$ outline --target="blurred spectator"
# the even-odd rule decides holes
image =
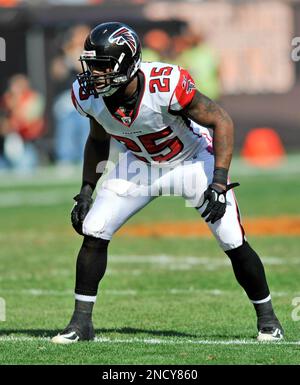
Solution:
[[[26,170],[31,169],[38,164],[38,152],[36,143],[37,139],[41,137],[44,129],[44,106],[45,108],[44,98],[36,91],[31,88],[28,78],[22,74],[17,74],[10,79],[7,91],[3,95],[1,102],[0,134],[3,142],[3,150],[1,162],[3,166],[12,167],[19,170]]]
[[[57,163],[61,165],[67,165],[81,162],[83,158],[84,147],[89,131],[89,123],[87,119],[79,115],[73,106],[71,99],[71,87],[73,82],[76,78],[76,74],[82,71],[81,65],[79,59],[84,43],[86,37],[90,31],[89,27],[85,25],[79,25],[70,29],[67,34],[67,38],[63,46],[63,52],[53,60],[51,67],[51,73],[53,81],[54,91],[54,98],[53,113],[55,125],[55,136],[54,140],[55,146],[55,154]]]
[[[52,5],[71,5],[69,6],[76,5],[85,5],[89,3],[89,1],[87,0],[47,0],[46,3]],[[45,3],[45,1],[41,0],[38,1],[41,3]],[[34,1],[37,2],[37,0]],[[34,0],[30,0],[32,1]]]
[[[0,0],[0,7],[13,7],[17,6],[20,2],[19,0]]]
[[[174,49],[177,54],[176,60],[179,65],[189,70],[196,83],[196,87],[202,92],[213,100],[217,100],[220,95],[219,65],[217,56],[211,47],[204,41],[204,36],[200,34],[196,34],[189,30],[188,31],[174,39]]]
[[[167,33],[160,29],[152,29],[145,34],[143,39],[144,45],[142,53],[142,57],[143,61],[149,62],[158,61],[164,61],[168,62],[171,54],[171,40]]]

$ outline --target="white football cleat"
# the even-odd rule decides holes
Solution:
[[[279,341],[283,339],[283,330],[279,328],[270,327],[266,327],[259,330],[259,332],[257,338],[258,341],[261,342],[275,342]]]
[[[87,324],[79,326],[70,325],[60,333],[51,339],[51,342],[57,344],[70,344],[75,343],[81,341],[93,341],[95,337],[94,329],[92,323],[92,322],[87,323]]]
[[[57,344],[69,344],[78,342],[80,338],[75,331],[71,331],[71,332],[63,334],[59,334],[51,339],[51,342]]]

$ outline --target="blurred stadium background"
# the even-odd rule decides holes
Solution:
[[[121,20],[134,27],[144,40],[144,60],[160,59],[188,67],[194,76],[200,90],[217,100],[232,114],[236,125],[236,152],[240,150],[249,129],[257,127],[271,127],[278,133],[286,149],[294,152],[299,150],[299,125],[300,63],[291,61],[292,42],[293,36],[300,36],[300,1],[146,1],[106,0],[33,1],[4,0],[0,2],[0,36],[6,40],[6,62],[0,62],[1,68],[0,94],[2,98],[1,110],[2,155],[5,137],[12,131],[17,132],[32,151],[29,155],[38,155],[38,159],[28,159],[28,163],[48,164],[78,162],[78,149],[66,148],[65,137],[60,126],[72,125],[76,115],[63,110],[70,108],[67,93],[78,69],[77,59],[88,29],[98,23],[110,20]],[[39,97],[32,95],[23,98],[24,109],[28,110],[27,116],[19,117],[25,121],[13,122],[15,111],[4,103],[3,97],[13,86],[26,88],[21,79],[15,79],[15,74],[24,74],[30,82],[30,90],[38,92]],[[80,150],[85,138],[77,132],[86,130],[72,128],[71,137],[77,137]],[[17,162],[15,153],[9,163]],[[3,118],[11,116],[10,122]],[[35,147],[39,154],[33,154]]]
[[[6,302],[6,322],[0,322],[0,363],[11,363],[300,363],[299,351],[295,345],[299,338],[299,326],[291,316],[293,298],[299,298],[300,172],[300,61],[291,60],[293,38],[300,35],[300,0],[233,1],[83,0],[0,0],[0,26],[1,48],[6,47],[5,55],[0,51],[0,232],[0,295]],[[87,31],[98,23],[113,20],[122,21],[135,28],[142,38],[144,60],[161,60],[179,64],[191,70],[199,89],[220,103],[233,117],[236,128],[235,154],[232,166],[232,179],[242,182],[237,194],[251,242],[260,253],[266,265],[275,304],[287,332],[286,344],[264,347],[254,345],[255,323],[253,312],[234,279],[230,266],[214,241],[198,224],[200,219],[177,198],[161,198],[135,216],[111,244],[109,269],[103,283],[94,319],[101,345],[72,346],[68,351],[49,346],[47,339],[64,326],[72,310],[75,259],[81,240],[72,230],[69,221],[72,199],[80,186],[82,153],[88,130],[87,122],[74,111],[70,99],[70,87],[79,68],[77,60]],[[169,230],[162,235],[161,227]]]

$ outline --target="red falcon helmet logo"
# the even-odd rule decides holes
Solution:
[[[124,27],[121,27],[112,34],[108,39],[110,43],[115,43],[118,45],[122,45],[126,44],[130,49],[133,57],[137,51],[137,48],[136,41],[130,30]]]

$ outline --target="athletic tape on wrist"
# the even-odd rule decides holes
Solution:
[[[211,182],[216,183],[222,184],[226,186],[227,184],[228,174],[228,170],[224,168],[215,168],[214,172],[213,181]]]

